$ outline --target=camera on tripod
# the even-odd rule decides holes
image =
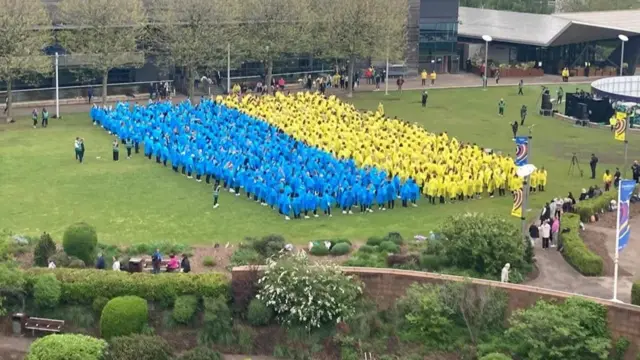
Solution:
[[[579,172],[580,177],[583,177],[583,171],[580,167],[579,161],[577,156],[575,152],[573,152],[569,169],[568,174],[573,176],[575,173],[576,168]]]

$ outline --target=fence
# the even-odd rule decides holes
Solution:
[[[612,100],[634,102],[640,102],[640,76],[620,76],[616,77],[611,77],[597,80],[592,83],[592,89],[595,94],[602,96],[609,96]]]

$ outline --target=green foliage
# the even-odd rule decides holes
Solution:
[[[119,336],[124,336],[132,334],[140,333],[148,322],[148,309],[146,300],[136,296],[122,296],[110,300],[103,309],[100,320],[100,332],[102,337],[106,339]]]
[[[36,340],[30,345],[26,360],[102,360],[106,351],[107,343],[103,340],[79,334],[55,334],[43,337]]]
[[[48,260],[48,261],[52,261],[55,263],[57,267],[68,267],[70,263],[73,260],[63,251],[57,251],[57,252],[50,256]]]
[[[264,259],[257,251],[252,248],[244,245],[238,247],[233,253],[230,259],[230,267],[250,265],[259,265],[264,264]]]
[[[248,306],[247,315],[247,320],[251,325],[258,326],[264,326],[269,324],[272,320],[274,316],[274,313],[272,309],[266,306],[262,300],[254,298],[251,301]]]
[[[604,265],[603,260],[600,256],[592,252],[584,243],[579,234],[580,228],[580,220],[577,215],[568,213],[563,216],[563,228],[569,228],[571,232],[558,234],[561,238],[564,249],[563,254],[566,260],[578,271],[584,275],[589,276],[598,276],[602,275]]]
[[[0,263],[0,317],[6,315],[7,310],[5,307],[6,296],[20,299],[24,305],[26,295],[25,290],[27,283],[23,272],[16,267],[11,265],[8,261],[4,263]]]
[[[400,252],[400,248],[398,245],[391,241],[382,241],[379,246],[379,250],[384,253],[390,253],[394,254]]]
[[[34,263],[36,266],[45,267],[48,265],[48,258],[55,254],[56,250],[56,245],[55,243],[49,234],[45,232],[41,236],[35,246],[34,251]]]
[[[202,265],[206,267],[214,267],[216,266],[216,262],[214,258],[211,256],[205,256],[202,261]]]
[[[403,245],[404,241],[400,233],[394,232],[390,232],[385,238],[386,241],[390,241],[396,244],[397,245]]]
[[[570,359],[593,360],[607,360],[611,344],[607,329],[606,308],[602,305],[581,298],[572,298],[563,303],[558,305],[540,300],[532,307],[514,312],[509,321],[510,325],[501,341],[502,347],[517,358],[524,358],[532,360],[553,360]]]
[[[346,239],[336,239],[335,242],[335,244],[345,243],[349,245],[350,246],[352,246],[352,244],[350,240]]]
[[[168,241],[157,241],[159,242],[140,243],[134,244],[127,248],[125,252],[129,255],[133,256],[136,255],[152,255],[158,248],[162,254],[180,254],[192,251],[191,250],[191,247],[185,244]]]
[[[252,353],[254,346],[255,333],[251,327],[238,324],[234,326],[233,330],[236,341],[235,347],[237,345],[238,350],[243,353]]]
[[[631,295],[631,304],[636,305],[640,305],[640,282],[635,282],[632,284]]]
[[[330,251],[331,255],[338,256],[344,255],[349,253],[351,249],[351,245],[348,243],[336,243],[331,249]]]
[[[33,295],[36,305],[41,308],[53,308],[59,304],[61,296],[61,285],[60,283],[53,274],[46,274],[38,276],[33,286]]]
[[[91,269],[62,269],[58,268],[53,271],[47,269],[35,268],[26,271],[29,282],[33,283],[38,274],[53,273],[61,281],[62,289],[62,301],[67,303],[84,304],[90,305],[95,298],[107,294],[112,297],[131,295],[137,296],[166,305],[171,305],[177,296],[184,295],[215,296],[227,296],[229,289],[229,281],[223,274],[217,273],[190,274],[178,273],[154,275],[149,273],[138,273],[130,274],[126,272],[106,271]]]
[[[344,264],[346,266],[361,267],[384,268],[388,267],[386,261],[387,255],[378,252],[372,253],[362,252],[358,251],[355,255],[351,256]]]
[[[350,276],[346,276],[338,266],[331,264],[318,264],[311,266],[305,253],[301,252],[290,256],[283,257],[277,261],[269,260],[263,275],[259,282],[259,293],[257,297],[275,311],[277,319],[284,324],[303,327],[308,330],[321,327],[326,324],[347,319],[355,314],[355,303],[362,293],[362,285]]]
[[[375,237],[369,237],[367,240],[366,244],[372,246],[379,246],[384,240],[383,238],[373,236]]]
[[[152,336],[135,334],[130,336],[120,336],[112,338],[109,342],[109,353],[108,360],[172,360],[173,356],[171,348],[167,342],[162,338],[158,336]]]
[[[430,272],[438,272],[450,264],[448,260],[444,255],[422,254],[419,259],[419,263],[420,269]]]
[[[103,309],[109,301],[109,299],[105,297],[101,296],[95,298],[92,304],[92,308],[95,313],[97,314],[101,314]]]
[[[269,258],[278,255],[283,249],[286,244],[284,237],[277,235],[267,235],[258,240],[258,239],[251,240],[251,246],[264,258]]]
[[[624,360],[625,356],[626,353],[630,345],[630,341],[626,338],[622,336],[617,339],[615,343],[613,355],[611,360]]]
[[[480,358],[479,360],[512,360],[512,358],[506,355],[499,353],[490,353]]]
[[[611,200],[617,200],[617,191],[611,191],[609,192],[605,192],[601,195],[597,197],[589,199],[576,203],[574,207],[574,211],[579,215],[580,220],[587,224],[590,220],[591,216],[596,214],[600,214],[603,210],[607,209],[610,205]],[[564,216],[563,219],[564,222]]]
[[[98,240],[97,234],[95,228],[88,224],[81,222],[69,226],[64,233],[63,238],[63,246],[65,253],[70,256],[74,256],[82,260],[87,264],[93,263],[96,247]]]
[[[453,266],[463,269],[471,269],[481,274],[486,274],[496,277],[500,276],[501,270],[506,263],[510,263],[513,270],[523,269],[527,265],[524,260],[524,245],[519,227],[503,217],[473,213],[451,216],[443,224],[439,232],[444,236],[443,244],[444,248],[444,254],[450,261]]]
[[[364,245],[362,245],[358,250],[358,252],[365,253],[373,253],[378,252],[379,249],[377,245],[375,246],[374,246],[366,244]]]
[[[311,255],[318,256],[325,256],[329,254],[330,250],[326,247],[324,243],[326,241],[322,240],[319,240],[321,241],[316,241],[312,247],[309,252]]]
[[[199,343],[207,345],[211,345],[215,344],[228,345],[232,344],[234,340],[233,332],[233,322],[232,313],[228,306],[224,297],[219,297],[215,298],[203,298],[204,310],[203,324],[199,336]]]
[[[343,360],[360,360],[360,358],[358,352],[353,347],[349,346],[342,346],[341,349],[341,354],[340,359]]]
[[[71,268],[82,269],[80,268],[85,268],[86,266],[85,262],[80,259],[74,258],[72,258],[67,267]]]
[[[182,295],[177,298],[174,304],[172,315],[174,321],[181,324],[186,324],[190,323],[194,316],[196,312],[198,303],[198,299],[193,295]]]
[[[223,360],[222,355],[218,352],[209,348],[203,346],[199,346],[188,351],[178,357],[177,356],[177,360]]]

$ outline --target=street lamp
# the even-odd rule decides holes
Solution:
[[[625,44],[629,39],[628,37],[622,34],[618,35],[618,37],[621,41],[622,42],[621,47],[621,53],[620,72],[620,76],[623,76],[624,55],[624,50]]]
[[[487,35],[483,35],[482,38],[485,42],[485,55],[484,70],[483,87],[487,88],[488,78],[488,49],[489,43],[493,40],[491,36]]]

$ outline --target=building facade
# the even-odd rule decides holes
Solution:
[[[411,0],[410,7],[408,38],[408,51],[407,58],[410,66],[420,70],[435,71],[439,73],[458,73],[460,57],[457,51],[458,23],[459,0]]]

